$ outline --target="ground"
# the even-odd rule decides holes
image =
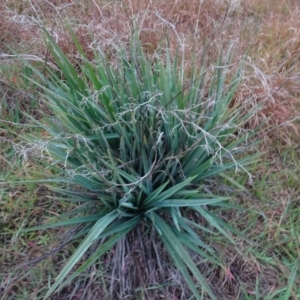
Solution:
[[[231,53],[233,65],[244,59],[244,78],[235,97],[236,103],[251,99],[248,109],[261,105],[261,110],[249,122],[250,129],[265,121],[259,137],[261,143],[249,151],[262,153],[260,162],[250,166],[249,171],[253,177],[253,183],[249,183],[247,175],[236,175],[237,182],[245,188],[231,192],[232,202],[244,208],[240,212],[225,211],[223,217],[233,226],[241,230],[252,243],[236,238],[239,246],[237,250],[221,239],[208,241],[220,252],[220,257],[227,268],[218,270],[205,263],[201,267],[220,299],[300,299],[299,265],[300,253],[300,150],[299,146],[300,76],[300,5],[298,0],[201,0],[164,1],[133,0],[115,1],[93,0],[86,1],[52,0],[2,0],[0,11],[0,168],[0,252],[0,299],[42,299],[48,286],[76,245],[69,245],[36,264],[28,264],[59,246],[59,238],[66,229],[21,233],[20,229],[41,224],[56,215],[72,208],[71,204],[50,200],[46,187],[29,182],[38,178],[44,172],[43,163],[22,157],[22,136],[28,132],[43,136],[43,131],[32,124],[29,115],[38,120],[44,108],[32,83],[23,76],[33,76],[30,69],[22,64],[16,54],[41,67],[46,59],[51,64],[51,57],[46,50],[42,27],[49,31],[69,58],[78,63],[77,51],[68,33],[67,24],[71,24],[88,58],[92,60],[94,50],[100,49],[110,56],[113,64],[116,43],[127,42],[134,22],[141,28],[140,38],[148,55],[154,55],[162,38],[167,35],[169,39],[169,46],[173,52],[179,46],[185,57],[186,68],[190,68],[193,49],[198,48],[199,61],[207,44],[206,63],[214,65],[222,49],[224,54]],[[189,292],[184,292],[185,286],[175,267],[170,264],[159,242],[147,244],[136,231],[124,243],[132,243],[132,239],[139,236],[138,241],[122,260],[127,263],[126,278],[115,284],[122,292],[120,299],[186,299]],[[52,299],[108,299],[113,293],[112,288],[107,285],[107,276],[113,267],[108,262],[105,266],[98,263],[85,277],[71,284]],[[106,254],[106,262],[113,261],[119,251],[117,247]],[[172,287],[161,286],[159,278],[164,276],[176,284]],[[164,273],[158,271],[162,262],[166,267]],[[27,181],[21,185],[14,182],[20,180]],[[136,265],[144,266],[137,270]]]

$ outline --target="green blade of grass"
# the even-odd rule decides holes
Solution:
[[[119,215],[117,211],[113,211],[107,214],[97,221],[92,228],[85,239],[83,241],[78,247],[66,264],[47,293],[44,298],[45,300],[56,290],[59,285],[63,283],[64,278],[68,275],[71,270],[84,254],[92,244],[101,234],[106,227],[116,219]]]
[[[155,206],[156,208],[161,207],[186,207],[199,206],[213,204],[215,204],[231,199],[227,197],[214,197],[216,198],[198,199],[168,199],[161,202],[156,203]]]
[[[171,229],[167,223],[161,218],[156,214],[153,214],[155,223],[155,227],[157,227],[161,233],[161,237],[169,252],[173,259],[175,264],[178,266],[180,271],[182,272],[185,279],[197,299],[201,299],[199,293],[195,287],[195,285],[192,281],[186,270],[186,266],[201,285],[202,289],[213,299],[217,300],[217,299],[211,290],[202,274],[199,271],[197,267],[185,249]]]
[[[112,228],[99,236],[98,238],[104,238],[110,236],[108,240],[99,247],[73,274],[71,274],[60,288],[67,285],[74,279],[88,268],[94,264],[97,260],[109,250],[122,238],[136,226],[140,223],[142,217],[137,217],[124,222],[119,222],[119,225],[114,224]]]

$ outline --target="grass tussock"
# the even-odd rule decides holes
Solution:
[[[84,238],[63,268],[47,294],[46,298],[80,275],[130,232],[141,225],[145,228],[142,234],[153,229],[159,235],[171,259],[178,268],[192,293],[198,299],[202,298],[195,287],[195,280],[203,292],[213,299],[217,299],[185,248],[196,253],[204,260],[219,265],[216,253],[196,233],[199,229],[215,235],[210,226],[234,244],[235,240],[225,231],[230,231],[239,236],[244,236],[208,209],[207,205],[222,207],[227,198],[218,196],[207,181],[229,170],[244,171],[248,173],[245,167],[256,160],[256,155],[241,156],[243,149],[253,147],[245,141],[250,140],[255,131],[239,131],[255,111],[244,115],[243,106],[237,107],[230,105],[242,75],[238,67],[234,76],[226,80],[227,56],[219,58],[218,65],[210,70],[203,61],[187,76],[177,55],[173,59],[168,48],[162,48],[157,54],[154,61],[146,56],[142,49],[138,32],[133,32],[128,49],[121,46],[114,66],[102,53],[93,65],[84,56],[84,52],[74,36],[74,42],[84,61],[77,76],[77,71],[48,33],[49,50],[61,72],[59,77],[51,67],[46,69],[47,77],[37,69],[29,65],[38,80],[33,82],[46,100],[45,104],[51,112],[51,117],[44,115],[43,122],[34,121],[48,133],[45,139],[36,140],[35,135],[29,135],[14,148],[26,159],[33,155],[45,160],[45,166],[58,175],[44,178],[44,183],[63,184],[69,182],[70,188],[48,187],[55,192],[68,197],[64,200],[82,202],[80,210],[60,216],[62,220],[52,224],[32,228],[27,231],[77,224],[82,227],[69,241]],[[94,252],[74,273],[70,272],[90,248],[95,246]],[[205,223],[199,227],[197,219]]]

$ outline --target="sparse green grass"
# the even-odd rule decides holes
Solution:
[[[282,148],[282,144],[276,151],[268,151],[265,157],[265,164],[259,165],[253,174],[256,174],[256,179],[248,197],[242,200],[244,206],[257,213],[247,214],[246,219],[237,220],[237,224],[245,223],[249,224],[253,223],[253,227],[249,232],[249,236],[257,243],[249,248],[247,252],[257,261],[257,266],[260,268],[270,267],[266,277],[261,272],[261,279],[270,280],[270,285],[273,285],[272,289],[264,299],[298,299],[300,291],[299,271],[300,215],[300,190],[299,185],[295,185],[296,179],[299,173],[300,168],[299,159],[299,152],[292,146]],[[255,295],[260,295],[260,293],[255,292]],[[251,222],[251,216],[252,214],[253,222]],[[254,296],[249,299],[256,299]]]
[[[260,163],[251,167],[249,171],[254,175],[253,185],[249,186],[247,176],[237,175],[235,179],[245,190],[237,191],[237,187],[228,191],[233,197],[232,203],[245,207],[241,212],[229,210],[222,213],[222,217],[230,222],[232,226],[241,230],[254,244],[246,244],[241,240],[236,240],[239,246],[240,255],[222,238],[207,240],[218,249],[225,269],[219,270],[215,269],[207,280],[221,287],[219,291],[226,299],[251,299],[291,299],[295,300],[300,298],[299,264],[300,200],[300,157],[298,139],[294,136],[287,145],[273,135],[270,142],[264,146],[265,155]],[[33,124],[21,114],[20,110],[38,117],[37,113],[41,108],[38,98],[32,97],[34,92],[20,74],[32,76],[29,70],[20,68],[10,62],[0,66],[0,79],[19,90],[15,90],[0,83],[1,106],[0,111],[0,257],[0,299],[42,299],[49,287],[49,283],[57,276],[59,271],[75,249],[76,245],[68,244],[65,249],[33,266],[18,267],[47,253],[48,249],[59,245],[57,238],[64,230],[51,230],[28,233],[20,233],[20,229],[40,225],[46,222],[50,222],[57,213],[69,211],[72,207],[70,203],[63,205],[48,198],[49,192],[41,186],[34,184],[19,186],[3,183],[19,180],[34,180],[40,177],[36,174],[44,171],[44,166],[33,160],[24,163],[14,150],[14,146],[25,132],[35,133],[37,137],[45,135],[40,130],[24,126]],[[299,59],[297,55],[289,56],[297,46],[297,28],[298,24],[292,16],[289,8],[295,1],[277,1],[259,1],[259,6],[255,0],[247,2],[246,17],[250,24],[254,18],[258,35],[254,39],[251,35],[251,26],[246,28],[243,42],[240,46],[243,52],[248,46],[245,42],[251,36],[252,44],[261,46],[250,48],[249,55],[265,72],[276,76],[279,69],[281,83],[288,79],[285,89],[299,100],[299,88],[294,81],[299,75]],[[79,278],[59,294],[60,299],[77,294],[82,299],[99,299],[99,295],[109,295],[111,288],[108,284],[107,275],[111,271],[109,262],[116,258],[115,252],[107,252],[106,265],[96,264],[91,268],[90,273]],[[153,299],[160,299],[161,294],[166,295],[166,286],[155,283],[146,282],[138,287],[132,287],[128,292],[135,299],[149,299],[149,293],[157,291]],[[158,242],[156,251],[160,251],[161,259],[171,275],[175,284],[173,288],[174,295],[168,294],[169,299],[180,299],[180,281],[175,269],[167,259]],[[134,266],[148,263],[149,257],[140,257],[141,249],[137,246],[137,261],[133,262]],[[19,37],[23,42],[14,44],[15,50],[21,51],[29,31]],[[19,15],[24,14],[31,8],[29,1],[23,8],[18,8]],[[183,10],[172,10],[179,25],[185,22],[178,18]],[[19,6],[19,2],[9,1],[7,7],[14,9]],[[90,8],[81,6],[80,15]],[[48,5],[42,16],[47,19]],[[138,272],[128,261],[130,270]],[[79,16],[74,9],[74,18],[80,20]],[[40,53],[41,48],[37,47],[33,52]],[[224,178],[222,184],[231,185]],[[22,91],[29,92],[30,98],[25,95]],[[160,264],[153,264],[158,271]],[[23,126],[13,125],[21,121]],[[262,151],[260,146],[253,151]],[[50,17],[46,25],[52,24]],[[31,1],[35,6],[40,3]],[[142,236],[137,242],[144,241]],[[64,1],[57,1],[58,6]],[[93,3],[88,5],[94,9]],[[202,36],[204,29],[200,27]],[[268,63],[260,64],[261,60]],[[31,39],[30,45],[34,44]]]
[[[37,93],[32,88],[32,84],[21,75],[29,76],[33,75],[28,68],[13,64],[6,63],[1,66],[1,81],[0,126],[0,227],[0,247],[1,251],[0,262],[1,267],[0,278],[0,291],[1,299],[32,299],[45,288],[48,276],[55,276],[50,274],[45,276],[45,272],[49,267],[49,262],[45,261],[32,271],[28,272],[30,265],[18,268],[23,264],[45,253],[45,247],[54,242],[57,237],[51,232],[40,232],[25,234],[20,233],[21,228],[42,223],[48,218],[65,208],[52,202],[46,198],[47,192],[39,185],[32,183],[25,183],[21,186],[13,184],[13,182],[37,178],[35,172],[44,172],[43,166],[31,160],[24,162],[21,157],[17,155],[15,147],[22,139],[22,134],[35,133],[38,137],[41,133],[25,114],[38,118],[41,107],[36,97],[32,97]]]

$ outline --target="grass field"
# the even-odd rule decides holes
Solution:
[[[215,185],[226,186],[225,193],[231,197],[231,204],[240,205],[242,209],[237,211],[229,208],[217,213],[225,221],[242,232],[251,242],[234,235],[235,248],[221,235],[206,236],[206,242],[215,249],[224,267],[216,267],[210,262],[201,263],[194,257],[206,280],[218,299],[262,299],[295,300],[300,299],[300,48],[300,3],[296,0],[185,0],[178,1],[138,0],[111,1],[101,0],[1,0],[0,12],[0,238],[0,299],[43,299],[54,280],[77,247],[79,242],[64,244],[73,229],[57,228],[23,233],[22,229],[50,222],[55,217],[76,208],[74,203],[53,200],[46,185],[33,182],[48,177],[55,177],[56,173],[44,167],[46,158],[37,157],[33,149],[26,147],[23,137],[30,134],[39,139],[48,134],[34,120],[42,122],[44,113],[51,115],[44,103],[39,90],[29,78],[38,80],[36,74],[23,62],[28,61],[42,71],[46,63],[57,68],[55,61],[47,49],[42,29],[46,29],[75,66],[81,63],[80,56],[69,33],[68,25],[72,28],[88,59],[94,61],[94,53],[100,50],[115,64],[117,44],[128,44],[134,22],[140,29],[139,36],[147,57],[154,57],[161,42],[167,38],[169,50],[173,55],[178,48],[184,70],[190,71],[196,58],[199,62],[204,52],[207,66],[214,66],[221,52],[230,54],[233,68],[243,59],[243,78],[234,97],[232,106],[247,103],[244,110],[256,109],[256,113],[248,121],[247,128],[253,128],[264,123],[255,139],[262,141],[244,152],[261,153],[260,160],[246,167],[252,178],[245,173],[231,174],[234,181],[225,176],[216,180]],[[169,258],[161,242],[150,232],[144,232],[142,226],[120,242],[84,273],[48,299],[193,299],[187,286],[179,272]]]

